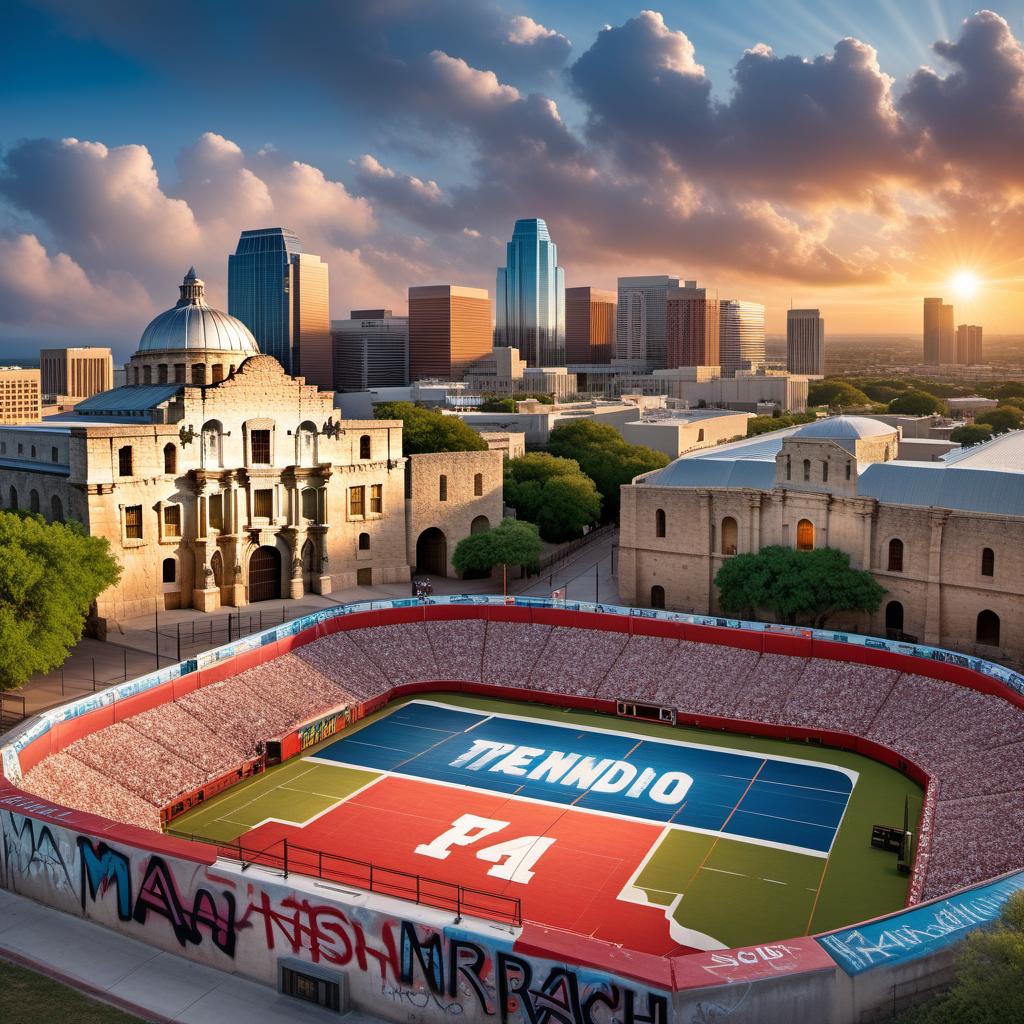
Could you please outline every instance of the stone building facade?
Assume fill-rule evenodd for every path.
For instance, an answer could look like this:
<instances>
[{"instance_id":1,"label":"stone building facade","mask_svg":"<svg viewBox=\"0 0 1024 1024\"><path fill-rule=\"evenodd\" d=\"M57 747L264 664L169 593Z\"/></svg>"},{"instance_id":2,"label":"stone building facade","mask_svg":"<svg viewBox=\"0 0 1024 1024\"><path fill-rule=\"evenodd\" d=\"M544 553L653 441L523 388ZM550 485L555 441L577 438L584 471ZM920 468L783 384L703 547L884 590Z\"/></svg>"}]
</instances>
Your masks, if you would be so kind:
<instances>
[{"instance_id":1,"label":"stone building facade","mask_svg":"<svg viewBox=\"0 0 1024 1024\"><path fill-rule=\"evenodd\" d=\"M402 421L342 420L331 394L286 373L276 359L257 353L250 333L237 321L207 307L193 272L181 290L190 307L187 328L180 331L181 356L175 356L175 331L160 317L159 347L139 352L129 364L130 372L162 359L169 368L185 361L187 373L149 373L149 384L132 384L90 397L71 412L33 425L0 429L0 506L39 512L50 519L77 518L91 534L107 538L122 568L121 581L98 598L97 628L160 608L195 607L203 610L409 580L417 554L443 553L422 571L452 573L450 555L459 540L481 524L496 525L502 515L502 455L494 451L402 457ZM210 350L197 343L213 326L216 340Z\"/></svg>"},{"instance_id":2,"label":"stone building facade","mask_svg":"<svg viewBox=\"0 0 1024 1024\"><path fill-rule=\"evenodd\" d=\"M898 432L877 421L856 417L839 417L685 456L664 469L640 477L622 489L619 586L623 601L705 614L721 613L714 576L729 557L773 544L799 548L835 547L847 553L854 567L869 570L887 591L877 612L871 615L837 614L828 626L950 647L1000 661L1022 663L1024 654L1024 472L1011 468L1024 458L1024 432L1007 435L981 448L956 453L945 463L897 462Z\"/></svg>"}]
</instances>

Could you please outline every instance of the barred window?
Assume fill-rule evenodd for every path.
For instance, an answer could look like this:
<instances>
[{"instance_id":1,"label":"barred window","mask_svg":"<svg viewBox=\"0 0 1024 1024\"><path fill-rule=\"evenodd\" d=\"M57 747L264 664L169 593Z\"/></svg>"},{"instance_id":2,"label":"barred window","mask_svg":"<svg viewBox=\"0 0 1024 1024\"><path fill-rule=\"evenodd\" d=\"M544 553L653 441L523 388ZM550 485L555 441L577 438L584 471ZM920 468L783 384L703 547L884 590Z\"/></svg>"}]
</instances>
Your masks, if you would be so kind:
<instances>
[{"instance_id":1,"label":"barred window","mask_svg":"<svg viewBox=\"0 0 1024 1024\"><path fill-rule=\"evenodd\" d=\"M251 455L252 463L257 464L270 464L271 460L270 435L270 431L265 429L251 431Z\"/></svg>"},{"instance_id":2,"label":"barred window","mask_svg":"<svg viewBox=\"0 0 1024 1024\"><path fill-rule=\"evenodd\" d=\"M476 473L474 476L474 496L483 496L483 473Z\"/></svg>"},{"instance_id":3,"label":"barred window","mask_svg":"<svg viewBox=\"0 0 1024 1024\"><path fill-rule=\"evenodd\" d=\"M371 458L371 439L369 435L361 435L359 444L360 450L359 458L362 460L367 460Z\"/></svg>"},{"instance_id":4,"label":"barred window","mask_svg":"<svg viewBox=\"0 0 1024 1024\"><path fill-rule=\"evenodd\" d=\"M125 535L126 539L143 539L142 508L141 504L140 505L126 506L124 510L125 522Z\"/></svg>"},{"instance_id":5,"label":"barred window","mask_svg":"<svg viewBox=\"0 0 1024 1024\"><path fill-rule=\"evenodd\" d=\"M178 505L169 505L164 507L163 513L164 529L164 533L165 537L175 538L181 536L181 507Z\"/></svg>"},{"instance_id":6,"label":"barred window","mask_svg":"<svg viewBox=\"0 0 1024 1024\"><path fill-rule=\"evenodd\" d=\"M118 456L119 476L131 476L133 471L133 451L131 446L124 446L119 449Z\"/></svg>"},{"instance_id":7,"label":"barred window","mask_svg":"<svg viewBox=\"0 0 1024 1024\"><path fill-rule=\"evenodd\" d=\"M269 519L272 517L273 499L272 489L259 489L254 491L254 508L253 515L257 518L265 518Z\"/></svg>"},{"instance_id":8,"label":"barred window","mask_svg":"<svg viewBox=\"0 0 1024 1024\"><path fill-rule=\"evenodd\" d=\"M355 517L362 517L365 513L365 486L358 486L349 488L349 515Z\"/></svg>"}]
</instances>

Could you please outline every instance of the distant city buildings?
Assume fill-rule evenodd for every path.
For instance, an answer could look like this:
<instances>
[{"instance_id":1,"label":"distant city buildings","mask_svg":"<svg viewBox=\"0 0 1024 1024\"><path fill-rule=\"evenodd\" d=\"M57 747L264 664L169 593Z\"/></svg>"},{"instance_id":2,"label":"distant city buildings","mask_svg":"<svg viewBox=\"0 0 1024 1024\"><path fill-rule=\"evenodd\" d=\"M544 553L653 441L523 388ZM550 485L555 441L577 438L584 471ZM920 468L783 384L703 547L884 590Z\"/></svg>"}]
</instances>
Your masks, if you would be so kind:
<instances>
[{"instance_id":1,"label":"distant city buildings","mask_svg":"<svg viewBox=\"0 0 1024 1024\"><path fill-rule=\"evenodd\" d=\"M960 365L975 365L983 363L982 329L980 325L961 324L957 327L956 336L956 362Z\"/></svg>"},{"instance_id":2,"label":"distant city buildings","mask_svg":"<svg viewBox=\"0 0 1024 1024\"><path fill-rule=\"evenodd\" d=\"M486 290L455 285L410 286L408 294L409 366L410 380L414 382L426 378L445 380L460 380L473 363L490 354L492 347L492 319L490 298Z\"/></svg>"},{"instance_id":3,"label":"distant city buildings","mask_svg":"<svg viewBox=\"0 0 1024 1024\"><path fill-rule=\"evenodd\" d=\"M0 366L0 425L14 425L37 422L41 415L41 395L40 370L35 368L23 368L19 366Z\"/></svg>"},{"instance_id":4,"label":"distant city buildings","mask_svg":"<svg viewBox=\"0 0 1024 1024\"><path fill-rule=\"evenodd\" d=\"M720 305L718 299L708 297L706 288L698 288L695 281L686 281L684 286L666 293L666 368L706 366L718 366L720 362Z\"/></svg>"},{"instance_id":5,"label":"distant city buildings","mask_svg":"<svg viewBox=\"0 0 1024 1024\"><path fill-rule=\"evenodd\" d=\"M303 252L298 237L289 229L277 227L242 231L236 250L228 260L228 313L242 321L252 332L262 352L275 357L289 374L300 374L309 382L325 389L333 389L332 345L330 327L328 266L317 256Z\"/></svg>"},{"instance_id":6,"label":"distant city buildings","mask_svg":"<svg viewBox=\"0 0 1024 1024\"><path fill-rule=\"evenodd\" d=\"M723 377L733 377L740 370L756 370L765 363L765 309L764 304L742 300L722 300L719 309L720 333L720 361Z\"/></svg>"},{"instance_id":7,"label":"distant city buildings","mask_svg":"<svg viewBox=\"0 0 1024 1024\"><path fill-rule=\"evenodd\" d=\"M111 348L98 347L41 349L40 354L40 374L42 395L74 398L86 398L113 387L113 364Z\"/></svg>"},{"instance_id":8,"label":"distant city buildings","mask_svg":"<svg viewBox=\"0 0 1024 1024\"><path fill-rule=\"evenodd\" d=\"M401 387L409 384L409 318L405 316L394 316L390 309L351 310L350 319L332 321L331 326L335 391L360 391L384 387Z\"/></svg>"},{"instance_id":9,"label":"distant city buildings","mask_svg":"<svg viewBox=\"0 0 1024 1024\"><path fill-rule=\"evenodd\" d=\"M506 248L506 266L498 269L496 282L494 346L516 348L530 366L565 366L565 290L563 269L557 265L557 247L550 237L545 221L537 218L516 220L512 238Z\"/></svg>"},{"instance_id":10,"label":"distant city buildings","mask_svg":"<svg viewBox=\"0 0 1024 1024\"><path fill-rule=\"evenodd\" d=\"M613 358L615 342L616 294L611 291L583 286L565 289L565 350L567 363L607 364Z\"/></svg>"},{"instance_id":11,"label":"distant city buildings","mask_svg":"<svg viewBox=\"0 0 1024 1024\"><path fill-rule=\"evenodd\" d=\"M679 278L669 275L619 277L618 282L618 298L616 318L615 360L628 364L634 371L650 370L664 368L667 362L667 346L666 335L668 294L679 288Z\"/></svg>"},{"instance_id":12,"label":"distant city buildings","mask_svg":"<svg viewBox=\"0 0 1024 1024\"><path fill-rule=\"evenodd\" d=\"M824 375L824 322L818 309L789 309L787 313L786 363L788 372L796 374L817 375Z\"/></svg>"},{"instance_id":13,"label":"distant city buildings","mask_svg":"<svg viewBox=\"0 0 1024 1024\"><path fill-rule=\"evenodd\" d=\"M923 362L928 365L952 364L956 362L956 345L954 327L954 306L944 303L941 297L930 297L923 300Z\"/></svg>"}]
</instances>

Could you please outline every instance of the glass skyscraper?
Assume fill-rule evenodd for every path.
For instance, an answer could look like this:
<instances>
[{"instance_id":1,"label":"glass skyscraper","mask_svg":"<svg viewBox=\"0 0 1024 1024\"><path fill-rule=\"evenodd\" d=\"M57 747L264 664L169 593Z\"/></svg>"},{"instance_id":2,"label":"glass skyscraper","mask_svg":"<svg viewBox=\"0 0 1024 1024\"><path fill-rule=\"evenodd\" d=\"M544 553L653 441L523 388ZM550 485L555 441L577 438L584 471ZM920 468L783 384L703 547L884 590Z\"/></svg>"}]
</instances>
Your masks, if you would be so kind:
<instances>
[{"instance_id":1,"label":"glass skyscraper","mask_svg":"<svg viewBox=\"0 0 1024 1024\"><path fill-rule=\"evenodd\" d=\"M557 265L557 247L551 240L545 221L535 218L516 220L511 242L507 243L506 266L497 270L494 344L498 347L515 347L530 367L565 366L565 290L563 269Z\"/></svg>"},{"instance_id":2,"label":"glass skyscraper","mask_svg":"<svg viewBox=\"0 0 1024 1024\"><path fill-rule=\"evenodd\" d=\"M292 230L278 227L243 231L234 254L228 260L228 312L243 322L254 335L262 352L277 359L288 373L301 376L322 388L334 389L328 302L328 268L317 256L303 253L298 238Z\"/></svg>"}]
</instances>

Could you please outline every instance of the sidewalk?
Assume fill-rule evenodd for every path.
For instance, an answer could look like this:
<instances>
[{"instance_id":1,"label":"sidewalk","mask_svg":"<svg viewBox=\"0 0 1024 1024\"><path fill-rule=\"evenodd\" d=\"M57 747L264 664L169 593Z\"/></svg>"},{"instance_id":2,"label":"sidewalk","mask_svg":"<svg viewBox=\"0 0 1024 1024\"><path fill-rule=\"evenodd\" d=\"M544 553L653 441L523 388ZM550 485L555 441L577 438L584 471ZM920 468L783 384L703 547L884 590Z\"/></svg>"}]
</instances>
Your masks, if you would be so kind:
<instances>
[{"instance_id":1,"label":"sidewalk","mask_svg":"<svg viewBox=\"0 0 1024 1024\"><path fill-rule=\"evenodd\" d=\"M234 638L302 616L313 611L344 604L410 597L410 586L406 582L368 587L355 587L325 595L308 595L296 601L277 600L207 613L190 608L165 611L124 621L109 633L106 642L84 637L71 651L60 669L38 675L12 694L24 698L26 716L148 672L228 642L229 635ZM617 583L612 571L613 558L617 569L617 532L601 534L595 541L567 554L567 558L534 577L508 580L508 593L547 598L555 588L565 587L567 600L618 602ZM502 593L502 576L496 571L492 579L469 580L431 577L434 595Z\"/></svg>"},{"instance_id":2,"label":"sidewalk","mask_svg":"<svg viewBox=\"0 0 1024 1024\"><path fill-rule=\"evenodd\" d=\"M270 988L159 950L85 920L62 913L0 889L0 956L49 976L145 1020L193 1024L325 1024L329 1021L343 1021L347 1024L381 1024L376 1017L354 1011L342 1016L284 996Z\"/></svg>"}]
</instances>

